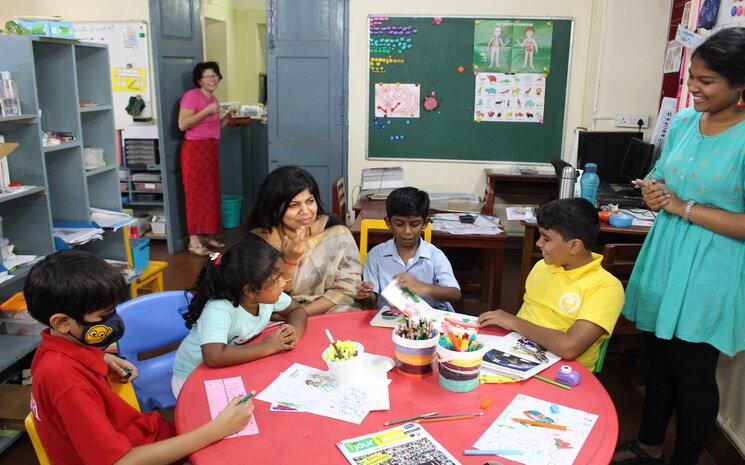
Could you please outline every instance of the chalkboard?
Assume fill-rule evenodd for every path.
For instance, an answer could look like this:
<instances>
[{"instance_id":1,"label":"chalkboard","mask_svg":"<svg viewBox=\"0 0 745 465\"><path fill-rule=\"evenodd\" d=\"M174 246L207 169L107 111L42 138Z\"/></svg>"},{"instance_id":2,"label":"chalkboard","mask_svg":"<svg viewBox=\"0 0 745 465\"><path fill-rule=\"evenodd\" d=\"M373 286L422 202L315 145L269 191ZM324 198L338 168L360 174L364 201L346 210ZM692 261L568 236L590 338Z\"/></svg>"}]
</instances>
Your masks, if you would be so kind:
<instances>
[{"instance_id":1,"label":"chalkboard","mask_svg":"<svg viewBox=\"0 0 745 465\"><path fill-rule=\"evenodd\" d=\"M369 88L367 156L372 159L389 158L450 160L544 162L561 155L564 132L564 122L573 20L553 18L378 17L370 16L369 20ZM522 84L543 78L542 90L524 84L518 90L498 87L498 82L522 79ZM492 56L490 34L497 35L502 42L495 55L502 58L501 68L497 69L500 59ZM481 112L482 96L491 98L490 105L501 105L501 111ZM524 40L529 36L535 38L534 67L530 69L526 51L534 49ZM535 96L534 92L541 92L540 112L533 109L533 101L523 95ZM503 92L512 98L512 107L504 107L506 99L496 100ZM509 114L518 121L493 121ZM435 99L425 103L433 91ZM392 97L398 91L404 98ZM486 90L479 86L486 82ZM376 100L376 86L380 92ZM418 89L418 103L415 98Z\"/></svg>"}]
</instances>

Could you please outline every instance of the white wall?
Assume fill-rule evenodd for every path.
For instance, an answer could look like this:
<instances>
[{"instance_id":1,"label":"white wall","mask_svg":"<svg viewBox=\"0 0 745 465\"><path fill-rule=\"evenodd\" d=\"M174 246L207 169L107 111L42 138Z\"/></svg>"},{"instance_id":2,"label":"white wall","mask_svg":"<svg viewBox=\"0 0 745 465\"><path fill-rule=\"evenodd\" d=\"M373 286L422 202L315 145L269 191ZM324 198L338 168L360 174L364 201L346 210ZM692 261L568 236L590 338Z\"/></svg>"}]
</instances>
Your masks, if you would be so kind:
<instances>
[{"instance_id":1,"label":"white wall","mask_svg":"<svg viewBox=\"0 0 745 465\"><path fill-rule=\"evenodd\" d=\"M599 130L614 129L605 118L617 113L638 113L656 116L662 79L662 66L669 18L670 0L574 0L570 1L538 0L527 1L521 0L472 0L468 2L457 2L450 0L352 0L349 9L349 148L348 171L350 186L358 185L362 169L371 167L400 165L404 168L406 184L420 187L430 191L484 193L484 168L495 167L496 163L377 161L365 160L366 144L368 74L367 51L367 15L453 16L550 16L575 18L571 59L563 151L569 150L573 128L582 126ZM650 118L652 128L655 119Z\"/></svg>"}]
</instances>

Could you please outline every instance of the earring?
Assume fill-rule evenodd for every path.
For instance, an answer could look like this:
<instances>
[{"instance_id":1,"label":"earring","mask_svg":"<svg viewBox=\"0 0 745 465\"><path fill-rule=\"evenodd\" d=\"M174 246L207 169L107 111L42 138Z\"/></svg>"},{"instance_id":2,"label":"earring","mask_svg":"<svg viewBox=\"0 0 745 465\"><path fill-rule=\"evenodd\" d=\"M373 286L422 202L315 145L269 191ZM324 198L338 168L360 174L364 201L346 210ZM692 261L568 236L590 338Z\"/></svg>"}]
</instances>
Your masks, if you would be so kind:
<instances>
[{"instance_id":1,"label":"earring","mask_svg":"<svg viewBox=\"0 0 745 465\"><path fill-rule=\"evenodd\" d=\"M745 91L741 91L739 99L737 105L739 107L745 107L745 102L743 96L743 95L745 92Z\"/></svg>"}]
</instances>

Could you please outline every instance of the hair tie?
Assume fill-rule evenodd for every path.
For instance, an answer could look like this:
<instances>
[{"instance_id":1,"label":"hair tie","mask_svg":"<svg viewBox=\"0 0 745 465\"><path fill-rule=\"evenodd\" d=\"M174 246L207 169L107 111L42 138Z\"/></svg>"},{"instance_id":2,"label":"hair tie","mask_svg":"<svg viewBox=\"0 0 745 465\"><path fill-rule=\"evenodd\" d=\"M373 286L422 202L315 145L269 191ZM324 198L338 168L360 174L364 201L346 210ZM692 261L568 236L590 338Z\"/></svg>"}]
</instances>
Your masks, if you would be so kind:
<instances>
[{"instance_id":1,"label":"hair tie","mask_svg":"<svg viewBox=\"0 0 745 465\"><path fill-rule=\"evenodd\" d=\"M221 262L222 256L219 252L214 252L209 255L210 260L214 263L215 266L220 266Z\"/></svg>"}]
</instances>

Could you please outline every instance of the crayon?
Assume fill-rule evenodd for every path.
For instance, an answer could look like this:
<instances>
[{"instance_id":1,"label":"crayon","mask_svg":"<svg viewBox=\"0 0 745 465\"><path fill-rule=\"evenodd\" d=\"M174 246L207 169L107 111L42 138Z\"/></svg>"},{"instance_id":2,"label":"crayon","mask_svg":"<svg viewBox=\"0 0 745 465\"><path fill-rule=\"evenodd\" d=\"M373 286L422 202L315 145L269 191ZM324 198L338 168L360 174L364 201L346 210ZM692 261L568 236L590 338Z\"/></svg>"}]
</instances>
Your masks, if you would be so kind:
<instances>
[{"instance_id":1,"label":"crayon","mask_svg":"<svg viewBox=\"0 0 745 465\"><path fill-rule=\"evenodd\" d=\"M527 419L517 418L512 418L513 421L520 423L529 425L561 430L567 430L566 426L549 423L545 423Z\"/></svg>"}]
</instances>

